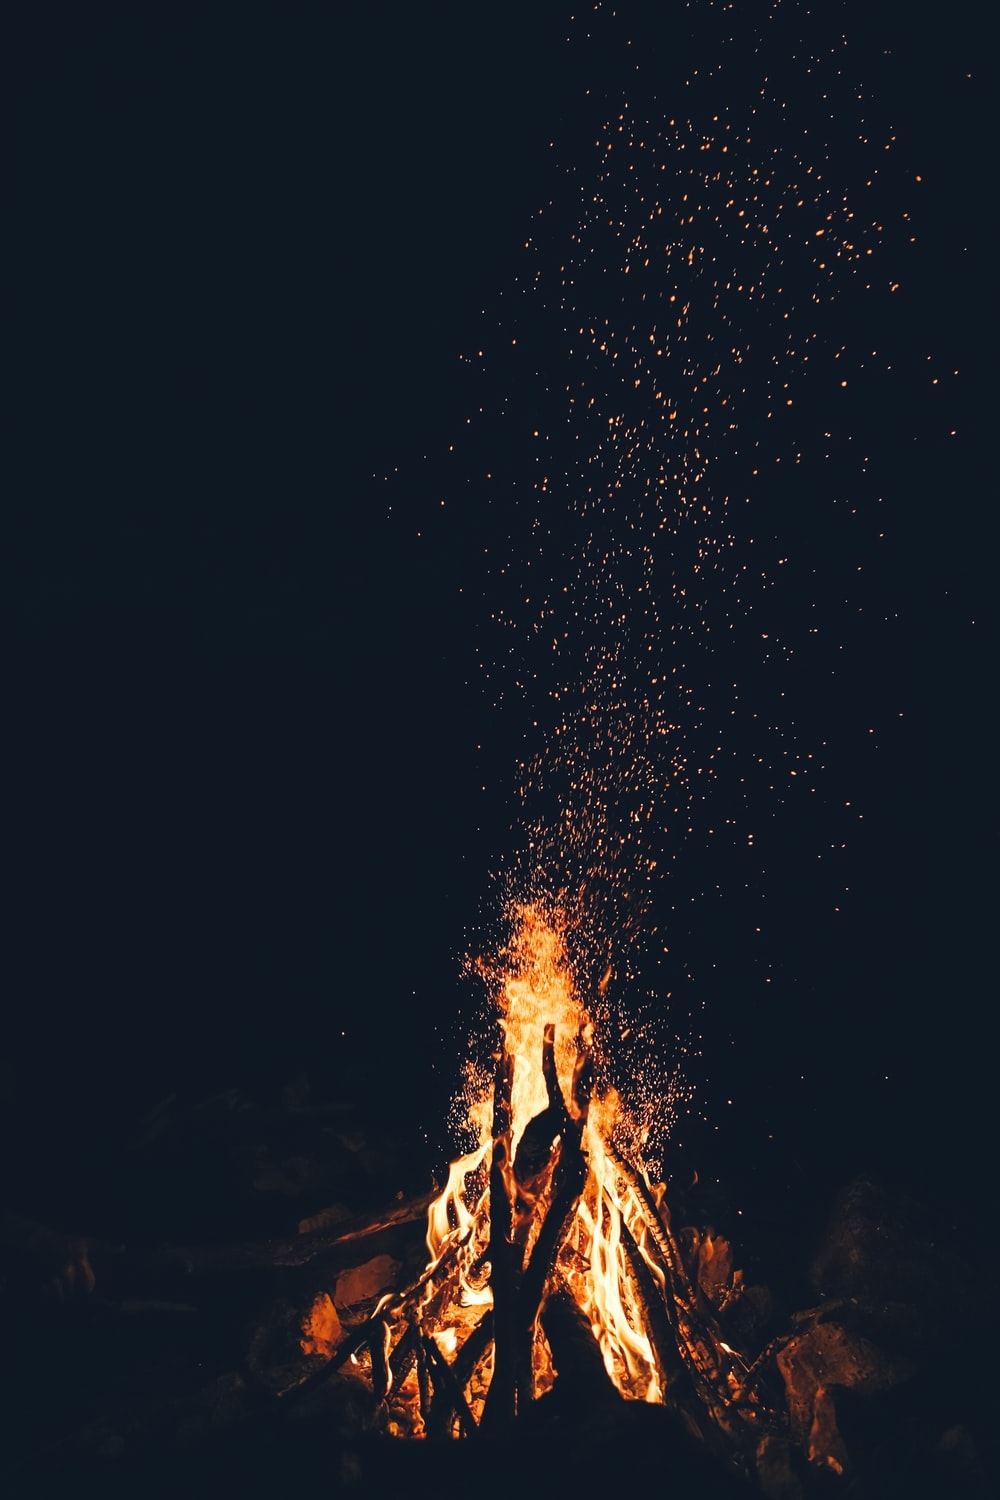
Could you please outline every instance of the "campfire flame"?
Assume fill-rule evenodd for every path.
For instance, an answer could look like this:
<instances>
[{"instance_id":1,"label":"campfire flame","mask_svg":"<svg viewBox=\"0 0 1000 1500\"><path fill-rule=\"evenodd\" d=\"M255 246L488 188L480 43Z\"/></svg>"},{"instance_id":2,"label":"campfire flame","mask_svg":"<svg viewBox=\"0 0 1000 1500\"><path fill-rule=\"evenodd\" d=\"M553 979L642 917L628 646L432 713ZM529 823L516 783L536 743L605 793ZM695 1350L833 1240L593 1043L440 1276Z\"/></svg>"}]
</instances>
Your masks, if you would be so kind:
<instances>
[{"instance_id":1,"label":"campfire flame","mask_svg":"<svg viewBox=\"0 0 1000 1500\"><path fill-rule=\"evenodd\" d=\"M477 1144L451 1164L446 1183L428 1209L426 1268L409 1289L383 1294L365 1323L343 1331L329 1297L322 1293L303 1323L302 1352L328 1355L330 1373L348 1364L370 1381L390 1433L406 1436L472 1436L479 1427L501 1429L579 1362L590 1382L610 1383L624 1399L677 1405L689 1427L735 1456L788 1424L759 1389L761 1365L723 1339L713 1309L741 1289L741 1275L731 1269L728 1243L705 1232L689 1265L671 1226L665 1186L652 1184L626 1157L621 1143L641 1144L643 1133L615 1089L594 1082L595 1031L571 962L571 923L560 905L536 901L512 907L512 938L497 960L477 965L496 1003L500 1037L492 1078L472 1072L462 1100L465 1121Z\"/></svg>"},{"instance_id":2,"label":"campfire flame","mask_svg":"<svg viewBox=\"0 0 1000 1500\"><path fill-rule=\"evenodd\" d=\"M481 1138L476 1148L452 1164L446 1185L430 1208L427 1240L431 1270L451 1251L456 1259L453 1275L461 1308L493 1305L493 1290L489 1280L490 1198L499 1176L509 1201L514 1240L530 1260L543 1225L567 1132L579 1135L579 1150L588 1167L585 1185L556 1259L556 1274L589 1320L610 1377L623 1395L653 1401L663 1400L663 1377L639 1307L623 1239L623 1209L615 1170L605 1148L605 1138L624 1106L613 1090L601 1101L584 1097L581 1085L590 1057L594 1026L577 990L568 951L565 912L536 902L514 907L514 934L498 976L485 963L480 970L495 981L504 1054L510 1073L509 1128L494 1140L491 1092L469 1088L466 1101L469 1123L477 1123ZM545 1335L535 1326L531 1354L531 1396L541 1396L553 1383L552 1362ZM424 1307L436 1297L429 1286Z\"/></svg>"}]
</instances>

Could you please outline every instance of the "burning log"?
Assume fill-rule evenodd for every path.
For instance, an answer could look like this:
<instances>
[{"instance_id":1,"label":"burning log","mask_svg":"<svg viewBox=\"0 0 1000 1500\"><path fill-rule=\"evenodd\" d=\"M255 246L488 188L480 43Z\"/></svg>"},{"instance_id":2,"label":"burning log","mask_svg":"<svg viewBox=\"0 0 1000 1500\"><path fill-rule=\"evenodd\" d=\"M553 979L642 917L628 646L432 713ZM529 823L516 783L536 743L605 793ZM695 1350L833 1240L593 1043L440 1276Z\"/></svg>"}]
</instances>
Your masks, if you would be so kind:
<instances>
[{"instance_id":1,"label":"burning log","mask_svg":"<svg viewBox=\"0 0 1000 1500\"><path fill-rule=\"evenodd\" d=\"M623 1222L622 1229L623 1240L636 1284L637 1297L653 1343L663 1363L665 1376L674 1384L683 1371L684 1367L677 1348L675 1328L670 1316L670 1309L627 1223Z\"/></svg>"},{"instance_id":2,"label":"burning log","mask_svg":"<svg viewBox=\"0 0 1000 1500\"><path fill-rule=\"evenodd\" d=\"M740 1388L739 1378L733 1370L738 1358L725 1342L713 1320L700 1311L696 1294L690 1283L679 1247L669 1227L657 1210L641 1177L608 1146L607 1151L619 1174L633 1191L641 1219L657 1251L665 1275L662 1300L669 1319L679 1354L714 1425L737 1446L743 1446L746 1435L742 1429L748 1413L735 1411L734 1400ZM758 1415L752 1411L749 1415L752 1419Z\"/></svg>"},{"instance_id":3,"label":"burning log","mask_svg":"<svg viewBox=\"0 0 1000 1500\"><path fill-rule=\"evenodd\" d=\"M470 1384L477 1368L490 1351L495 1356L494 1332L495 1310L487 1310L458 1352L452 1367L454 1381L460 1391L464 1391ZM438 1392L431 1413L430 1421L425 1417L425 1424L428 1436L442 1437L449 1435L453 1429L456 1413L442 1392ZM494 1430L486 1418L487 1402L481 1426L484 1431Z\"/></svg>"},{"instance_id":4,"label":"burning log","mask_svg":"<svg viewBox=\"0 0 1000 1500\"><path fill-rule=\"evenodd\" d=\"M849 1468L848 1455L838 1426L834 1396L835 1389L853 1389L864 1395L886 1390L912 1375L913 1369L906 1361L886 1356L870 1340L850 1331L837 1322L826 1320L825 1309L808 1326L782 1343L775 1360L786 1386L792 1429L812 1464L843 1475Z\"/></svg>"},{"instance_id":5,"label":"burning log","mask_svg":"<svg viewBox=\"0 0 1000 1500\"><path fill-rule=\"evenodd\" d=\"M561 1139L559 1155L553 1173L553 1187L555 1194L538 1235L531 1258L525 1271L520 1295L522 1327L530 1331L538 1315L546 1281L551 1275L556 1255L564 1237L569 1222L577 1207L587 1174L587 1162L580 1147L579 1132L569 1125Z\"/></svg>"},{"instance_id":6,"label":"burning log","mask_svg":"<svg viewBox=\"0 0 1000 1500\"><path fill-rule=\"evenodd\" d=\"M513 1077L513 1060L504 1047L498 1060L493 1107L493 1142L490 1172L490 1228L489 1232L490 1284L492 1294L494 1355L492 1380L483 1416L486 1428L503 1428L509 1424L515 1413L517 1380L516 1283L518 1250L514 1243L513 1219L507 1185L511 1126L511 1100Z\"/></svg>"},{"instance_id":7,"label":"burning log","mask_svg":"<svg viewBox=\"0 0 1000 1500\"><path fill-rule=\"evenodd\" d=\"M431 1337L426 1335L421 1340L428 1363L429 1370L433 1377L436 1387L440 1389L450 1404L450 1410L456 1413L464 1436L473 1437L477 1435L478 1428L455 1374Z\"/></svg>"},{"instance_id":8,"label":"burning log","mask_svg":"<svg viewBox=\"0 0 1000 1500\"><path fill-rule=\"evenodd\" d=\"M561 1093L555 1066L555 1027L547 1024L544 1033L542 1055L542 1068L548 1099L547 1108L529 1121L522 1134L513 1165L513 1175L517 1186L516 1213L518 1242L524 1245L532 1220L534 1207L543 1189L553 1161L553 1152L569 1122L569 1115Z\"/></svg>"},{"instance_id":9,"label":"burning log","mask_svg":"<svg viewBox=\"0 0 1000 1500\"><path fill-rule=\"evenodd\" d=\"M554 1291L547 1299L541 1317L543 1329L551 1350L560 1396L572 1401L581 1416L594 1409L618 1405L621 1399L607 1373L602 1355L589 1322L568 1290L563 1287Z\"/></svg>"},{"instance_id":10,"label":"burning log","mask_svg":"<svg viewBox=\"0 0 1000 1500\"><path fill-rule=\"evenodd\" d=\"M320 1229L285 1239L276 1239L232 1245L175 1246L157 1253L183 1269L188 1276L201 1276L232 1272L301 1268L320 1257L355 1243L423 1220L437 1193L428 1192L365 1215L353 1215L337 1223L328 1230Z\"/></svg>"},{"instance_id":11,"label":"burning log","mask_svg":"<svg viewBox=\"0 0 1000 1500\"><path fill-rule=\"evenodd\" d=\"M414 1346L416 1354L416 1364L418 1388L419 1411L426 1432L430 1430L432 1391L426 1352L422 1343L418 1338L414 1338Z\"/></svg>"}]
</instances>

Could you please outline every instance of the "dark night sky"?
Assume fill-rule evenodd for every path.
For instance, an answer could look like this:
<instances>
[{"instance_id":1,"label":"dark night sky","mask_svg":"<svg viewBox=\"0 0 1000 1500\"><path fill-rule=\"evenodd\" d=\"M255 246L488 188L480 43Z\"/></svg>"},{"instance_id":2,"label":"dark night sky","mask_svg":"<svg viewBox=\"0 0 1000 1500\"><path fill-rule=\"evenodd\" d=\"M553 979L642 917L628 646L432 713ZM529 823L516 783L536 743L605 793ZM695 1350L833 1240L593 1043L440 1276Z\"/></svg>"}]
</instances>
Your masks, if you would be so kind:
<instances>
[{"instance_id":1,"label":"dark night sky","mask_svg":"<svg viewBox=\"0 0 1000 1500\"><path fill-rule=\"evenodd\" d=\"M527 7L388 6L336 12L33 7L19 56L9 144L15 460L5 548L7 989L15 1074L92 1112L138 1112L167 1088L278 1080L298 1067L364 1076L385 1052L394 1088L413 1083L419 1124L435 1130L449 1073L465 934L510 843L515 763L524 746L526 706L497 711L470 683L488 588L476 560L496 520L436 463L464 422L471 394L458 354L495 329L532 213L553 194L550 138L567 158L591 141L586 88L623 89L623 58ZM992 841L985 711L986 419L985 109L971 5L948 7L948 28L895 35L890 6L843 5L858 74L892 48L878 101L923 189L906 197L918 235L886 340L897 352L898 384L866 388L850 418L882 479L888 552L845 533L818 594L824 609L856 555L869 566L871 614L899 614L892 630L831 621L846 657L837 687L803 689L802 721L831 735L826 789L815 813L762 806L761 869L692 840L674 862L671 904L697 894L673 944L706 1004L698 1102L732 1147L774 1134L844 1158L929 1152L932 1171L984 1127L987 1072L979 1020L988 995L984 853ZM667 95L722 13L663 5L636 44ZM866 811L837 875L851 895L835 921L830 888L814 877L814 849L835 840L845 797ZM962 376L942 394L916 373L928 352ZM761 898L767 900L766 957L753 945Z\"/></svg>"}]
</instances>

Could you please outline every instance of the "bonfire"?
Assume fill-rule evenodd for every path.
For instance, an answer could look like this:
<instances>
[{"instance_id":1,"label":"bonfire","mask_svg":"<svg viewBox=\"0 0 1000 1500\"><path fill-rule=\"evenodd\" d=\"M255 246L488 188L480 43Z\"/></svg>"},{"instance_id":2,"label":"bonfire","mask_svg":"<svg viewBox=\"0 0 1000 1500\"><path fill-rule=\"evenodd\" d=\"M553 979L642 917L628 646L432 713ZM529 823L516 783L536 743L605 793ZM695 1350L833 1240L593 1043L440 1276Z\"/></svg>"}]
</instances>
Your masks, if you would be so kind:
<instances>
[{"instance_id":1,"label":"bonfire","mask_svg":"<svg viewBox=\"0 0 1000 1500\"><path fill-rule=\"evenodd\" d=\"M464 1097L466 1123L477 1143L451 1165L446 1184L428 1209L427 1266L413 1286L384 1294L367 1320L332 1347L325 1374L352 1363L384 1406L389 1430L403 1437L467 1437L504 1428L551 1392L558 1375L580 1387L609 1384L627 1400L674 1406L697 1435L736 1456L788 1426L785 1414L768 1403L757 1378L762 1367L724 1339L699 1272L714 1258L726 1268L714 1279L717 1305L740 1292L740 1272L733 1273L727 1247L708 1236L692 1250L672 1230L667 1192L622 1151L621 1140L640 1141L641 1133L614 1088L594 1089L593 1021L579 994L568 951L564 913L537 902L516 907L513 938L501 972L492 971L501 1038L490 1083L471 1082ZM328 1300L320 1296L306 1321L302 1348L310 1353L322 1348Z\"/></svg>"}]
</instances>

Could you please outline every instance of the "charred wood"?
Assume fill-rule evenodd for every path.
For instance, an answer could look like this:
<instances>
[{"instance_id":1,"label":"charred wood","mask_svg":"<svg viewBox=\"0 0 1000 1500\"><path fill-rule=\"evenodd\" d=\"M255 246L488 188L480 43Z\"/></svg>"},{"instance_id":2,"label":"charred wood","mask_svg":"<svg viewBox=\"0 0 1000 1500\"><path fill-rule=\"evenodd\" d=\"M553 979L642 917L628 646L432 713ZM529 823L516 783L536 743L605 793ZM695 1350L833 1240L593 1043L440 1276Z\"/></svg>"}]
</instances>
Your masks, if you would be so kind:
<instances>
[{"instance_id":1,"label":"charred wood","mask_svg":"<svg viewBox=\"0 0 1000 1500\"><path fill-rule=\"evenodd\" d=\"M634 1278L636 1295L668 1387L673 1385L683 1371L683 1363L677 1347L675 1332L661 1288L656 1283L652 1273L623 1215L621 1225L622 1238Z\"/></svg>"},{"instance_id":2,"label":"charred wood","mask_svg":"<svg viewBox=\"0 0 1000 1500\"><path fill-rule=\"evenodd\" d=\"M614 1407L622 1400L606 1372L602 1355L588 1320L568 1290L561 1287L550 1294L540 1315L541 1324L551 1350L560 1397L572 1400L580 1414L596 1409Z\"/></svg>"},{"instance_id":3,"label":"charred wood","mask_svg":"<svg viewBox=\"0 0 1000 1500\"><path fill-rule=\"evenodd\" d=\"M300 1268L322 1256L369 1237L424 1220L436 1193L429 1192L371 1214L355 1216L331 1228L289 1238L225 1245L163 1247L154 1253L157 1266L167 1266L188 1276L205 1276L237 1272ZM118 1261L154 1259L148 1252L119 1251Z\"/></svg>"},{"instance_id":4,"label":"charred wood","mask_svg":"<svg viewBox=\"0 0 1000 1500\"><path fill-rule=\"evenodd\" d=\"M487 1352L493 1337L494 1316L492 1310L487 1310L459 1351L451 1367L455 1383L460 1391L464 1391L473 1375L477 1365ZM455 1409L444 1389L436 1388L429 1415L424 1418L429 1436L444 1437L451 1433L455 1413Z\"/></svg>"},{"instance_id":5,"label":"charred wood","mask_svg":"<svg viewBox=\"0 0 1000 1500\"><path fill-rule=\"evenodd\" d=\"M530 1329L537 1317L546 1281L552 1269L557 1251L566 1231L567 1225L578 1204L586 1180L587 1162L579 1143L579 1131L569 1125L562 1135L560 1156L555 1170L557 1189L524 1274L520 1294L520 1319L522 1327Z\"/></svg>"},{"instance_id":6,"label":"charred wood","mask_svg":"<svg viewBox=\"0 0 1000 1500\"><path fill-rule=\"evenodd\" d=\"M513 1060L504 1048L498 1061L494 1093L493 1144L490 1177L490 1231L489 1246L493 1303L494 1357L493 1375L483 1414L484 1430L503 1429L513 1420L516 1407L517 1368L517 1325L516 1316L517 1276L520 1269L520 1248L513 1243L513 1219L506 1174L510 1139L510 1105L513 1076Z\"/></svg>"},{"instance_id":7,"label":"charred wood","mask_svg":"<svg viewBox=\"0 0 1000 1500\"><path fill-rule=\"evenodd\" d=\"M669 1274L674 1300L681 1300L689 1310L694 1306L694 1294L687 1276L680 1250L672 1234L665 1226L642 1177L606 1143L605 1150L620 1176L632 1189L643 1221L658 1252L664 1268Z\"/></svg>"},{"instance_id":8,"label":"charred wood","mask_svg":"<svg viewBox=\"0 0 1000 1500\"><path fill-rule=\"evenodd\" d=\"M494 1316L492 1309L488 1309L460 1349L453 1365L456 1378L463 1389L472 1377L476 1367L487 1352L493 1338Z\"/></svg>"},{"instance_id":9,"label":"charred wood","mask_svg":"<svg viewBox=\"0 0 1000 1500\"><path fill-rule=\"evenodd\" d=\"M390 1367L391 1329L389 1324L384 1318L376 1321L368 1341L371 1364L372 1389L376 1402L381 1403L387 1395L391 1381Z\"/></svg>"},{"instance_id":10,"label":"charred wood","mask_svg":"<svg viewBox=\"0 0 1000 1500\"><path fill-rule=\"evenodd\" d=\"M529 1210L532 1205L535 1185L539 1183L551 1161L554 1146L569 1118L558 1080L555 1063L555 1025L547 1025L544 1031L542 1065L548 1098L548 1107L529 1121L520 1139L513 1167L515 1180L525 1193Z\"/></svg>"},{"instance_id":11,"label":"charred wood","mask_svg":"<svg viewBox=\"0 0 1000 1500\"><path fill-rule=\"evenodd\" d=\"M408 1325L392 1350L388 1363L389 1375L389 1390L395 1389L405 1379L411 1368L417 1361L418 1338L412 1325Z\"/></svg>"},{"instance_id":12,"label":"charred wood","mask_svg":"<svg viewBox=\"0 0 1000 1500\"><path fill-rule=\"evenodd\" d=\"M470 1438L478 1436L479 1430L454 1372L432 1338L425 1335L421 1341L427 1358L432 1380L443 1392L447 1401L457 1417L464 1435Z\"/></svg>"},{"instance_id":13,"label":"charred wood","mask_svg":"<svg viewBox=\"0 0 1000 1500\"><path fill-rule=\"evenodd\" d=\"M414 1338L417 1373L419 1404L421 1416L426 1430L429 1430L433 1391L429 1374L427 1356L419 1336Z\"/></svg>"}]
</instances>

